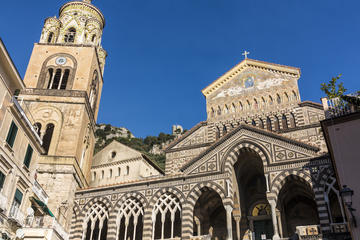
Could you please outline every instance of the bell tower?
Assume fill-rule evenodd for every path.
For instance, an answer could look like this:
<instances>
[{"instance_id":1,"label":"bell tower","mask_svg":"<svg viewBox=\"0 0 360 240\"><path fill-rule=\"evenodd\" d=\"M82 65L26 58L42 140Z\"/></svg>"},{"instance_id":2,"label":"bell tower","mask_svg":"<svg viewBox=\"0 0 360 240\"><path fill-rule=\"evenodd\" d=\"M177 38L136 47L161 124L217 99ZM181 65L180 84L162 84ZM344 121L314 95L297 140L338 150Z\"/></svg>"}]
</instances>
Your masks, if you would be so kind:
<instances>
[{"instance_id":1,"label":"bell tower","mask_svg":"<svg viewBox=\"0 0 360 240\"><path fill-rule=\"evenodd\" d=\"M68 230L71 219L74 195L76 189L87 187L90 174L91 162L95 140L94 133L103 83L103 74L106 56L106 52L101 45L102 32L105 25L104 15L89 0L68 2L60 8L58 17L50 17L45 20L39 43L35 43L24 79L26 87L20 94L27 106L34 120L34 124L40 133L46 153L40 157L37 172L37 180L49 195L48 206L66 230Z\"/></svg>"}]
</instances>

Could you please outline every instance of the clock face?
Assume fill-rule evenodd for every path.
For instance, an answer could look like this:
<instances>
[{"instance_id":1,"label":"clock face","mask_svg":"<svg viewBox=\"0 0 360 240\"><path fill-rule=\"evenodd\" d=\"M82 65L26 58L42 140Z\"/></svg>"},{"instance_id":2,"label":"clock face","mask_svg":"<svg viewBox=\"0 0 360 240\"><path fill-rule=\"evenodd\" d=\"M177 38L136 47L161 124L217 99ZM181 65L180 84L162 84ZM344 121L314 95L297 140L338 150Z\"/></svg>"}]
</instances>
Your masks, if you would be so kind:
<instances>
[{"instance_id":1,"label":"clock face","mask_svg":"<svg viewBox=\"0 0 360 240\"><path fill-rule=\"evenodd\" d=\"M66 62L66 58L64 57L58 57L56 60L56 64L59 65L64 65Z\"/></svg>"}]
</instances>

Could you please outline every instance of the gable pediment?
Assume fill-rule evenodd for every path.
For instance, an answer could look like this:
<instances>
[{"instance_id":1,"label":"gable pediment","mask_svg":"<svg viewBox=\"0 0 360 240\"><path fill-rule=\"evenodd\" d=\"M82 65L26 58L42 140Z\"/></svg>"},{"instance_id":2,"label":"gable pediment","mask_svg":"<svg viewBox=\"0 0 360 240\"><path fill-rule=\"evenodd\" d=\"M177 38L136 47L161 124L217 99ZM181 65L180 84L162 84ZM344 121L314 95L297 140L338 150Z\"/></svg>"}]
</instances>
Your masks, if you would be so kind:
<instances>
[{"instance_id":1,"label":"gable pediment","mask_svg":"<svg viewBox=\"0 0 360 240\"><path fill-rule=\"evenodd\" d=\"M245 59L233 68L212 83L202 91L207 100L211 100L220 99L226 97L231 97L248 93L254 91L265 90L269 88L296 83L296 81L300 76L300 70L297 68L285 66L248 59Z\"/></svg>"},{"instance_id":2,"label":"gable pediment","mask_svg":"<svg viewBox=\"0 0 360 240\"><path fill-rule=\"evenodd\" d=\"M166 148L166 152L177 150L188 147L198 146L204 144L208 143L207 139L208 133L207 134L208 129L207 124L206 122L200 122L200 123L196 125L182 136L178 139L173 142Z\"/></svg>"},{"instance_id":3,"label":"gable pediment","mask_svg":"<svg viewBox=\"0 0 360 240\"><path fill-rule=\"evenodd\" d=\"M313 158L319 156L317 147L307 144L270 132L254 127L246 125L240 125L239 127L215 143L195 158L186 163L181 169L185 174L196 174L210 172L222 171L223 165L225 160L232 150L233 148L238 147L257 148L260 154L265 160L264 166L269 165L282 163L284 164Z\"/></svg>"}]
</instances>

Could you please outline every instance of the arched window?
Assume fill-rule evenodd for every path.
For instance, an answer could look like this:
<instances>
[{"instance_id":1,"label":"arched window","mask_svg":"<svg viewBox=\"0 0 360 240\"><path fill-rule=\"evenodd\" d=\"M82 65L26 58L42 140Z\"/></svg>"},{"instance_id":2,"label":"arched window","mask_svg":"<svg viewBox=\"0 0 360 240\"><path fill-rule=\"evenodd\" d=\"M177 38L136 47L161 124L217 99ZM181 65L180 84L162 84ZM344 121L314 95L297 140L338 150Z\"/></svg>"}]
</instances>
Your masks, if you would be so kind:
<instances>
[{"instance_id":1,"label":"arched window","mask_svg":"<svg viewBox=\"0 0 360 240\"><path fill-rule=\"evenodd\" d=\"M126 175L129 175L129 166L126 166Z\"/></svg>"},{"instance_id":2,"label":"arched window","mask_svg":"<svg viewBox=\"0 0 360 240\"><path fill-rule=\"evenodd\" d=\"M96 179L96 172L93 172L93 181L97 180Z\"/></svg>"},{"instance_id":3,"label":"arched window","mask_svg":"<svg viewBox=\"0 0 360 240\"><path fill-rule=\"evenodd\" d=\"M262 99L262 105L265 109L266 105L266 102L263 96Z\"/></svg>"},{"instance_id":4,"label":"arched window","mask_svg":"<svg viewBox=\"0 0 360 240\"><path fill-rule=\"evenodd\" d=\"M211 116L212 118L215 117L215 112L214 108L211 108Z\"/></svg>"},{"instance_id":5,"label":"arched window","mask_svg":"<svg viewBox=\"0 0 360 240\"><path fill-rule=\"evenodd\" d=\"M275 131L279 131L280 129L279 120L277 116L274 116L274 127Z\"/></svg>"},{"instance_id":6,"label":"arched window","mask_svg":"<svg viewBox=\"0 0 360 240\"><path fill-rule=\"evenodd\" d=\"M66 69L63 75L61 80L60 81L59 88L62 89L66 89L67 82L69 77L70 71L69 69Z\"/></svg>"},{"instance_id":7,"label":"arched window","mask_svg":"<svg viewBox=\"0 0 360 240\"><path fill-rule=\"evenodd\" d=\"M164 193L158 200L155 205L153 209L152 218L153 228L152 226L153 232L153 239L172 239L176 237L181 237L181 208L180 201L173 194L169 193Z\"/></svg>"},{"instance_id":8,"label":"arched window","mask_svg":"<svg viewBox=\"0 0 360 240\"><path fill-rule=\"evenodd\" d=\"M231 112L234 113L236 112L236 108L234 103L232 103L231 108Z\"/></svg>"},{"instance_id":9,"label":"arched window","mask_svg":"<svg viewBox=\"0 0 360 240\"><path fill-rule=\"evenodd\" d=\"M53 69L51 68L49 69L48 70L48 89L66 89L66 86L69 78L70 72L70 71L71 70L67 69L64 71L63 72L61 68L56 69L55 76L53 73Z\"/></svg>"},{"instance_id":10,"label":"arched window","mask_svg":"<svg viewBox=\"0 0 360 240\"><path fill-rule=\"evenodd\" d=\"M64 42L69 43L74 43L76 34L76 29L72 27L73 28L69 28L66 33L64 37Z\"/></svg>"},{"instance_id":11,"label":"arched window","mask_svg":"<svg viewBox=\"0 0 360 240\"><path fill-rule=\"evenodd\" d=\"M220 106L218 106L217 115L220 116L221 114L221 110Z\"/></svg>"},{"instance_id":12,"label":"arched window","mask_svg":"<svg viewBox=\"0 0 360 240\"><path fill-rule=\"evenodd\" d=\"M216 130L216 140L219 139L221 134L220 133L220 129L217 125Z\"/></svg>"},{"instance_id":13,"label":"arched window","mask_svg":"<svg viewBox=\"0 0 360 240\"><path fill-rule=\"evenodd\" d=\"M269 105L272 105L273 103L273 99L269 94Z\"/></svg>"},{"instance_id":14,"label":"arched window","mask_svg":"<svg viewBox=\"0 0 360 240\"><path fill-rule=\"evenodd\" d=\"M227 129L226 125L223 125L223 135L227 134Z\"/></svg>"},{"instance_id":15,"label":"arched window","mask_svg":"<svg viewBox=\"0 0 360 240\"><path fill-rule=\"evenodd\" d=\"M296 123L294 114L292 113L290 113L290 120L289 118L290 122L290 127L292 128L296 127Z\"/></svg>"},{"instance_id":16,"label":"arched window","mask_svg":"<svg viewBox=\"0 0 360 240\"><path fill-rule=\"evenodd\" d=\"M104 179L104 177L105 173L104 175L104 170L102 170L101 173L101 179Z\"/></svg>"},{"instance_id":17,"label":"arched window","mask_svg":"<svg viewBox=\"0 0 360 240\"><path fill-rule=\"evenodd\" d=\"M112 178L112 169L110 169L109 174L109 178Z\"/></svg>"},{"instance_id":18,"label":"arched window","mask_svg":"<svg viewBox=\"0 0 360 240\"><path fill-rule=\"evenodd\" d=\"M248 99L247 102L247 108L248 110L251 109L251 105Z\"/></svg>"},{"instance_id":19,"label":"arched window","mask_svg":"<svg viewBox=\"0 0 360 240\"><path fill-rule=\"evenodd\" d=\"M96 203L91 206L86 215L84 220L83 227L83 235L82 239L87 240L106 240L107 236L108 222L108 218L109 218L106 206L104 204L100 203Z\"/></svg>"},{"instance_id":20,"label":"arched window","mask_svg":"<svg viewBox=\"0 0 360 240\"><path fill-rule=\"evenodd\" d=\"M94 43L96 39L96 35L93 35L91 41Z\"/></svg>"},{"instance_id":21,"label":"arched window","mask_svg":"<svg viewBox=\"0 0 360 240\"><path fill-rule=\"evenodd\" d=\"M281 98L279 94L277 94L277 103L280 104L281 104Z\"/></svg>"},{"instance_id":22,"label":"arched window","mask_svg":"<svg viewBox=\"0 0 360 240\"><path fill-rule=\"evenodd\" d=\"M285 98L289 103L290 99L287 93L285 91L284 94Z\"/></svg>"},{"instance_id":23,"label":"arched window","mask_svg":"<svg viewBox=\"0 0 360 240\"><path fill-rule=\"evenodd\" d=\"M339 189L335 178L330 176L325 185L325 202L326 200L328 210L329 218L331 222L329 223L345 223L346 220L341 198L341 197L339 193Z\"/></svg>"},{"instance_id":24,"label":"arched window","mask_svg":"<svg viewBox=\"0 0 360 240\"><path fill-rule=\"evenodd\" d=\"M50 43L52 42L54 34L53 32L50 32L48 36L48 38L47 42Z\"/></svg>"},{"instance_id":25,"label":"arched window","mask_svg":"<svg viewBox=\"0 0 360 240\"><path fill-rule=\"evenodd\" d=\"M242 112L243 109L243 105L242 102L239 102L239 108Z\"/></svg>"},{"instance_id":26,"label":"arched window","mask_svg":"<svg viewBox=\"0 0 360 240\"><path fill-rule=\"evenodd\" d=\"M272 131L272 123L270 118L268 117L267 116L266 125L267 130Z\"/></svg>"},{"instance_id":27,"label":"arched window","mask_svg":"<svg viewBox=\"0 0 360 240\"><path fill-rule=\"evenodd\" d=\"M284 113L282 116L282 128L284 129L288 129L287 117L286 117Z\"/></svg>"},{"instance_id":28,"label":"arched window","mask_svg":"<svg viewBox=\"0 0 360 240\"><path fill-rule=\"evenodd\" d=\"M254 97L254 108L257 109L258 109L258 103L256 99Z\"/></svg>"},{"instance_id":29,"label":"arched window","mask_svg":"<svg viewBox=\"0 0 360 240\"><path fill-rule=\"evenodd\" d=\"M98 73L96 69L93 74L93 77L92 82L90 88L90 95L89 99L91 107L92 107L93 111L95 111L95 108L97 100L98 81Z\"/></svg>"},{"instance_id":30,"label":"arched window","mask_svg":"<svg viewBox=\"0 0 360 240\"><path fill-rule=\"evenodd\" d=\"M118 167L118 176L122 175L121 174L121 169L122 168Z\"/></svg>"},{"instance_id":31,"label":"arched window","mask_svg":"<svg viewBox=\"0 0 360 240\"><path fill-rule=\"evenodd\" d=\"M121 206L118 213L116 220L117 230L116 240L129 240L127 239L136 240L142 240L143 224L143 217L144 213L143 208L141 204L138 200L134 198L130 198L125 201Z\"/></svg>"},{"instance_id":32,"label":"arched window","mask_svg":"<svg viewBox=\"0 0 360 240\"><path fill-rule=\"evenodd\" d=\"M297 99L297 95L295 91L292 91L293 96L293 100L296 101Z\"/></svg>"},{"instance_id":33,"label":"arched window","mask_svg":"<svg viewBox=\"0 0 360 240\"><path fill-rule=\"evenodd\" d=\"M254 119L252 119L252 126L256 126L256 123Z\"/></svg>"},{"instance_id":34,"label":"arched window","mask_svg":"<svg viewBox=\"0 0 360 240\"><path fill-rule=\"evenodd\" d=\"M42 126L41 123L37 122L34 124L34 127L39 136L41 137L41 130Z\"/></svg>"},{"instance_id":35,"label":"arched window","mask_svg":"<svg viewBox=\"0 0 360 240\"><path fill-rule=\"evenodd\" d=\"M226 104L224 107L224 114L226 114L230 111L228 111L228 106Z\"/></svg>"},{"instance_id":36,"label":"arched window","mask_svg":"<svg viewBox=\"0 0 360 240\"><path fill-rule=\"evenodd\" d=\"M259 120L259 127L263 129L264 129L264 124L262 119L260 117Z\"/></svg>"},{"instance_id":37,"label":"arched window","mask_svg":"<svg viewBox=\"0 0 360 240\"><path fill-rule=\"evenodd\" d=\"M42 145L44 149L46 154L48 153L50 146L51 142L54 129L54 124L50 123L48 124L47 124L44 136L43 137L43 145Z\"/></svg>"},{"instance_id":38,"label":"arched window","mask_svg":"<svg viewBox=\"0 0 360 240\"><path fill-rule=\"evenodd\" d=\"M52 85L53 77L54 73L54 69L53 68L49 68L47 72L46 76L48 83L48 84L47 88L50 89L51 89Z\"/></svg>"}]
</instances>

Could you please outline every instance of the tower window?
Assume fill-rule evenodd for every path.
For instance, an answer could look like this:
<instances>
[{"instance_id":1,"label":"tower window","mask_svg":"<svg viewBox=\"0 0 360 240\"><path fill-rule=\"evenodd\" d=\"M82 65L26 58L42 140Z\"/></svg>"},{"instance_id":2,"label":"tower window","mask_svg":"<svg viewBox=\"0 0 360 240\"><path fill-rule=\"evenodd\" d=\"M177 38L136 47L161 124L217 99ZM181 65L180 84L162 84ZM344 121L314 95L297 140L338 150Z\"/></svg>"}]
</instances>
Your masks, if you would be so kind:
<instances>
[{"instance_id":1,"label":"tower window","mask_svg":"<svg viewBox=\"0 0 360 240\"><path fill-rule=\"evenodd\" d=\"M50 123L46 126L46 130L43 138L43 147L45 150L46 154L48 153L52 137L54 129L54 124Z\"/></svg>"},{"instance_id":2,"label":"tower window","mask_svg":"<svg viewBox=\"0 0 360 240\"><path fill-rule=\"evenodd\" d=\"M60 87L60 89L66 89L67 82L69 77L70 71L69 69L66 69L62 78L60 82L61 82Z\"/></svg>"},{"instance_id":3,"label":"tower window","mask_svg":"<svg viewBox=\"0 0 360 240\"><path fill-rule=\"evenodd\" d=\"M52 81L49 82L49 89L58 89L60 80L61 78L61 69L57 69L53 78Z\"/></svg>"},{"instance_id":4,"label":"tower window","mask_svg":"<svg viewBox=\"0 0 360 240\"><path fill-rule=\"evenodd\" d=\"M65 35L64 40L64 42L69 43L74 43L76 34L76 29L74 28L69 28Z\"/></svg>"},{"instance_id":5,"label":"tower window","mask_svg":"<svg viewBox=\"0 0 360 240\"><path fill-rule=\"evenodd\" d=\"M50 32L48 38L47 42L50 43L51 43L53 38L54 34L53 32Z\"/></svg>"},{"instance_id":6,"label":"tower window","mask_svg":"<svg viewBox=\"0 0 360 240\"><path fill-rule=\"evenodd\" d=\"M96 35L93 35L91 41L94 43L96 39Z\"/></svg>"}]
</instances>

